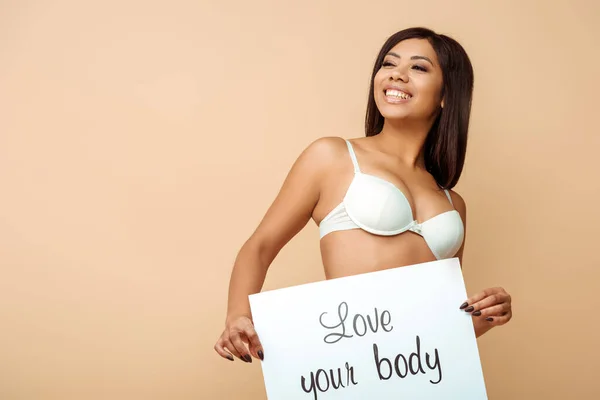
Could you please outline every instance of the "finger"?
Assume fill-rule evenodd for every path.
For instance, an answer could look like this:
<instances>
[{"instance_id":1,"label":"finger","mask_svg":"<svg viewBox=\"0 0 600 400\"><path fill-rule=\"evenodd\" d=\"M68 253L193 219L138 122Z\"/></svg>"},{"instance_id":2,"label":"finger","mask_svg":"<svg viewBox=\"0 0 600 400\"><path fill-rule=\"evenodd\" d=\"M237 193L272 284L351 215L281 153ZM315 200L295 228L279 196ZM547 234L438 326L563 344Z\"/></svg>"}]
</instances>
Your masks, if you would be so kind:
<instances>
[{"instance_id":1,"label":"finger","mask_svg":"<svg viewBox=\"0 0 600 400\"><path fill-rule=\"evenodd\" d=\"M497 316L499 317L505 314L509 309L507 302L502 304L496 305L471 312L473 316L483 318Z\"/></svg>"},{"instance_id":2,"label":"finger","mask_svg":"<svg viewBox=\"0 0 600 400\"><path fill-rule=\"evenodd\" d=\"M216 344L215 343L214 349L220 356L227 359L231 361L234 361L234 359L232 355L223 347L222 342L220 339Z\"/></svg>"},{"instance_id":3,"label":"finger","mask_svg":"<svg viewBox=\"0 0 600 400\"><path fill-rule=\"evenodd\" d=\"M466 309L476 303L488 297L497 293L501 293L505 292L503 288L496 287L494 288L489 288L482 291L468 298L460 307L462 309Z\"/></svg>"},{"instance_id":4,"label":"finger","mask_svg":"<svg viewBox=\"0 0 600 400\"><path fill-rule=\"evenodd\" d=\"M223 339L223 345L222 343L223 348L230 352L232 354L236 357L245 362L247 361L245 360L244 360L239 352L228 337Z\"/></svg>"},{"instance_id":5,"label":"finger","mask_svg":"<svg viewBox=\"0 0 600 400\"><path fill-rule=\"evenodd\" d=\"M486 289L482 291L481 291L470 297L461 305L462 310L463 309L483 299L491 294L491 290L493 289Z\"/></svg>"},{"instance_id":6,"label":"finger","mask_svg":"<svg viewBox=\"0 0 600 400\"><path fill-rule=\"evenodd\" d=\"M478 314L485 309L496 305L505 303L508 304L508 295L504 293L496 293L488 296L483 299L472 304L468 307L463 310L466 312L475 312Z\"/></svg>"},{"instance_id":7,"label":"finger","mask_svg":"<svg viewBox=\"0 0 600 400\"><path fill-rule=\"evenodd\" d=\"M512 312L509 312L502 316L500 316L486 317L485 320L489 322L492 326L498 326L506 324L512 317Z\"/></svg>"},{"instance_id":8,"label":"finger","mask_svg":"<svg viewBox=\"0 0 600 400\"><path fill-rule=\"evenodd\" d=\"M242 340L241 336L239 331L233 331L230 337L231 342L237 351L240 355L240 359L250 363L252 362L252 358L246 346Z\"/></svg>"},{"instance_id":9,"label":"finger","mask_svg":"<svg viewBox=\"0 0 600 400\"><path fill-rule=\"evenodd\" d=\"M249 325L245 330L245 334L248 339L250 343L250 350L253 355L261 360L264 360L264 354L263 350L262 345L256 332L253 326Z\"/></svg>"}]
</instances>

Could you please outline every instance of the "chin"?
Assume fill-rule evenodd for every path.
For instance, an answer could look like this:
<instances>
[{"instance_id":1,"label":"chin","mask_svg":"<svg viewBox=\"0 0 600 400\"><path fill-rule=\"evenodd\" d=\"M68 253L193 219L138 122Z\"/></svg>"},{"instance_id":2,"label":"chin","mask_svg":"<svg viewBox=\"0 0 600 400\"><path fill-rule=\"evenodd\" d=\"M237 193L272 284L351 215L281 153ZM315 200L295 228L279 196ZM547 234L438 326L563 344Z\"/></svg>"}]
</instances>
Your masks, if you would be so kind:
<instances>
[{"instance_id":1,"label":"chin","mask_svg":"<svg viewBox=\"0 0 600 400\"><path fill-rule=\"evenodd\" d=\"M412 114L409 110L403 109L405 110L399 109L390 109L384 106L385 107L379 108L379 112L380 112L384 119L389 120L398 120L398 121L410 119Z\"/></svg>"},{"instance_id":2,"label":"chin","mask_svg":"<svg viewBox=\"0 0 600 400\"><path fill-rule=\"evenodd\" d=\"M404 119L410 117L412 113L413 115L415 110L408 103L398 104L391 104L383 99L376 101L377 107L382 116L386 119Z\"/></svg>"},{"instance_id":3,"label":"chin","mask_svg":"<svg viewBox=\"0 0 600 400\"><path fill-rule=\"evenodd\" d=\"M425 120L429 119L427 110L419 109L414 109L414 107L409 107L408 104L400 105L390 105L385 103L377 107L384 119L399 122L406 121Z\"/></svg>"},{"instance_id":4,"label":"chin","mask_svg":"<svg viewBox=\"0 0 600 400\"><path fill-rule=\"evenodd\" d=\"M394 123L404 122L410 120L410 116L402 115L383 115L382 113L384 120Z\"/></svg>"}]
</instances>

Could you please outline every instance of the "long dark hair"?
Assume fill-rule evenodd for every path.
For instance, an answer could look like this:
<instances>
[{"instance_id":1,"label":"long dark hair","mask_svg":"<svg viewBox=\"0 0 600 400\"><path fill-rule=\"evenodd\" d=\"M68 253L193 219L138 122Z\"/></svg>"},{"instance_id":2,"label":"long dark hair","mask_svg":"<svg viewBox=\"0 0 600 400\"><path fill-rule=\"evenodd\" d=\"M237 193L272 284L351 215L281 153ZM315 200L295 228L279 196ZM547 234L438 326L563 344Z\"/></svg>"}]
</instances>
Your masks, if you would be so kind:
<instances>
[{"instance_id":1,"label":"long dark hair","mask_svg":"<svg viewBox=\"0 0 600 400\"><path fill-rule=\"evenodd\" d=\"M376 105L374 97L374 78L381 66L386 55L395 45L404 40L416 38L428 40L436 53L441 67L443 79L442 95L444 99L444 107L435 120L427 136L424 146L425 167L432 175L440 187L444 189L450 189L456 185L462 172L466 153L468 131L474 81L473 69L469 58L465 50L456 40L423 27L416 27L400 31L389 37L382 47L375 62L371 78L369 95L365 121L365 130L366 136L373 136L379 134L383 128L384 120Z\"/></svg>"}]
</instances>

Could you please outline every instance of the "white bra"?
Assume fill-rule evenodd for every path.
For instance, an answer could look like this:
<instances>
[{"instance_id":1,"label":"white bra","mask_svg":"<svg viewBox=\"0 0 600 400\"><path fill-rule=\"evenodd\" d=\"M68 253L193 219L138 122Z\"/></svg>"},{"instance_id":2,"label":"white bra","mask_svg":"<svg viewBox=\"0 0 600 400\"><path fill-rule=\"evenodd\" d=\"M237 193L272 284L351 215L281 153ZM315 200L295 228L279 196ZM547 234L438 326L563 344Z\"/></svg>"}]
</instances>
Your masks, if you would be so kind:
<instances>
[{"instance_id":1,"label":"white bra","mask_svg":"<svg viewBox=\"0 0 600 400\"><path fill-rule=\"evenodd\" d=\"M354 176L341 203L330 212L321 222L319 226L321 238L334 231L357 229L361 229L375 235L388 236L397 235L409 230L422 236L436 259L452 258L460 248L464 237L464 226L459 213L454 209L437 215L421 223L416 222L411 207L406 197L401 190L391 183L381 178L361 172L351 142L346 141L354 167ZM445 190L448 200L453 204L449 192Z\"/></svg>"}]
</instances>

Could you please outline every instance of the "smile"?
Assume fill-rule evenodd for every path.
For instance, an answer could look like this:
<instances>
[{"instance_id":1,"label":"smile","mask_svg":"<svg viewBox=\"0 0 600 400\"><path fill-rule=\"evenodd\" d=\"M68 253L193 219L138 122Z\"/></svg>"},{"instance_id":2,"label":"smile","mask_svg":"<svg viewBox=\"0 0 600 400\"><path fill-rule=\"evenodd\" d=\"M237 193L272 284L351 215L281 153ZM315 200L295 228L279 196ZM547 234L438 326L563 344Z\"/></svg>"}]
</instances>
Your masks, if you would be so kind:
<instances>
[{"instance_id":1,"label":"smile","mask_svg":"<svg viewBox=\"0 0 600 400\"><path fill-rule=\"evenodd\" d=\"M385 95L385 98L388 103L396 104L403 103L409 101L412 97L412 95L397 89L388 89L384 91Z\"/></svg>"}]
</instances>

